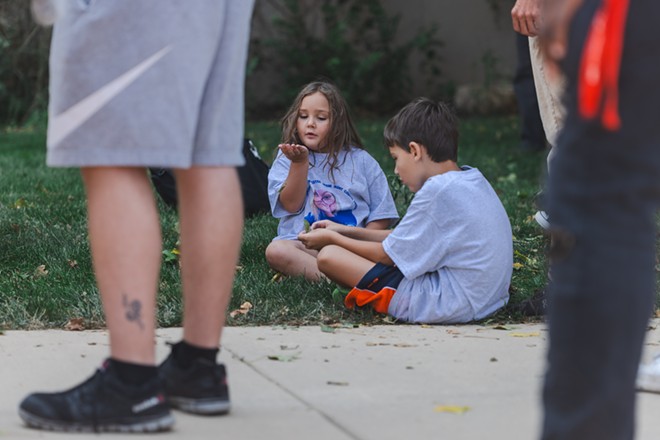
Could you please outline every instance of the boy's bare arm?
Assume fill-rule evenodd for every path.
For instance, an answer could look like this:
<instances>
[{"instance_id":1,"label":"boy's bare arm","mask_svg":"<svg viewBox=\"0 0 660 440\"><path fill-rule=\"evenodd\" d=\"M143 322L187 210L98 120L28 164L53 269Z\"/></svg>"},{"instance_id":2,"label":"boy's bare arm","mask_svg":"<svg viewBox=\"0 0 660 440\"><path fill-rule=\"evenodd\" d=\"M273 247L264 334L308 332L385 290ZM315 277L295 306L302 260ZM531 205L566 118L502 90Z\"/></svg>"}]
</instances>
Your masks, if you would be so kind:
<instances>
[{"instance_id":1,"label":"boy's bare arm","mask_svg":"<svg viewBox=\"0 0 660 440\"><path fill-rule=\"evenodd\" d=\"M375 263L381 263L387 265L394 265L394 263L383 249L382 240L378 241L371 241L354 239L346 236L339 236L335 244ZM365 230L365 231L384 232L386 231Z\"/></svg>"},{"instance_id":2,"label":"boy's bare arm","mask_svg":"<svg viewBox=\"0 0 660 440\"><path fill-rule=\"evenodd\" d=\"M298 238L307 248L312 249L319 250L328 245L337 245L353 253L369 260L375 263L380 263L388 265L395 264L385 252L381 241L373 241L351 238L336 231L325 228L318 228L309 232L299 234ZM354 228L358 230L364 228ZM382 233L387 231L378 231Z\"/></svg>"},{"instance_id":3,"label":"boy's bare arm","mask_svg":"<svg viewBox=\"0 0 660 440\"><path fill-rule=\"evenodd\" d=\"M358 240L372 242L382 242L391 232L391 230L383 229L377 229L357 227L343 225L327 220L324 220L313 223L312 230L323 229L334 231L346 237ZM384 220L388 223L389 223L389 220Z\"/></svg>"}]
</instances>

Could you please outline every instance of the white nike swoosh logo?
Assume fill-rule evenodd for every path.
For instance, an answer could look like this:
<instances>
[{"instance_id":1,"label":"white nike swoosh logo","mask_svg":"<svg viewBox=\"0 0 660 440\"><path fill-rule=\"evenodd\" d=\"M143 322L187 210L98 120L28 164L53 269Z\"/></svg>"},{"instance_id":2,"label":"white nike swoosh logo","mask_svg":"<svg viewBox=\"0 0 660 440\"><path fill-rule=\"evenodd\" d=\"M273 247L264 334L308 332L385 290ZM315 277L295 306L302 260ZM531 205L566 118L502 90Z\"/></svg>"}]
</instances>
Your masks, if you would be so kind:
<instances>
[{"instance_id":1,"label":"white nike swoosh logo","mask_svg":"<svg viewBox=\"0 0 660 440\"><path fill-rule=\"evenodd\" d=\"M49 147L55 146L70 134L77 129L116 96L124 90L143 74L147 70L171 50L171 46L167 46L99 89L58 115L50 119L48 126L48 131L47 142Z\"/></svg>"}]
</instances>

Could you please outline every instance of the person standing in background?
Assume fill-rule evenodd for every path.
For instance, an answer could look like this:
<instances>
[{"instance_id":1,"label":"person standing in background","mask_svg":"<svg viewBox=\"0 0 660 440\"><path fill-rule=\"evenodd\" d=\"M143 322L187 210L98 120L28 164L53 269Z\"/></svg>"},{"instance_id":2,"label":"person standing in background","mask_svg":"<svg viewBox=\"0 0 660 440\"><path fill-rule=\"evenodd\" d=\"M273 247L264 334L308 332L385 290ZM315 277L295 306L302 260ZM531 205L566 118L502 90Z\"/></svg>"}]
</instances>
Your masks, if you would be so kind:
<instances>
[{"instance_id":1,"label":"person standing in background","mask_svg":"<svg viewBox=\"0 0 660 440\"><path fill-rule=\"evenodd\" d=\"M555 148L558 132L562 128L565 112L561 99L562 94L565 87L565 80L559 75L550 78L544 64L544 57L539 47L538 34L543 22L542 10L545 0L517 0L511 11L513 29L520 34L529 37L529 47L531 63L540 115L547 141L551 148L547 158L547 172L550 173L552 159L556 152ZM541 207L534 217L541 227L547 230L550 226L550 219L543 206L543 197L540 201Z\"/></svg>"}]
</instances>

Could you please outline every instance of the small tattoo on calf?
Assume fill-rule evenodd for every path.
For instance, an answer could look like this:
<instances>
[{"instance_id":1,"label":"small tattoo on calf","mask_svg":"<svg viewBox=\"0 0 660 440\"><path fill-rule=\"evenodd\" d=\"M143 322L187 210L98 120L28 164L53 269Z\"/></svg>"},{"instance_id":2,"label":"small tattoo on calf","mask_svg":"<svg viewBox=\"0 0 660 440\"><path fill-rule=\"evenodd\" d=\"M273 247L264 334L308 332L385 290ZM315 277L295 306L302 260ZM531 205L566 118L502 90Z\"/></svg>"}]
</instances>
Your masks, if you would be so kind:
<instances>
[{"instance_id":1,"label":"small tattoo on calf","mask_svg":"<svg viewBox=\"0 0 660 440\"><path fill-rule=\"evenodd\" d=\"M139 326L140 330L144 330L144 325L142 321L142 304L139 300L135 300L129 301L127 294L123 294L122 302L123 306L126 311L125 316L128 321L134 322Z\"/></svg>"}]
</instances>

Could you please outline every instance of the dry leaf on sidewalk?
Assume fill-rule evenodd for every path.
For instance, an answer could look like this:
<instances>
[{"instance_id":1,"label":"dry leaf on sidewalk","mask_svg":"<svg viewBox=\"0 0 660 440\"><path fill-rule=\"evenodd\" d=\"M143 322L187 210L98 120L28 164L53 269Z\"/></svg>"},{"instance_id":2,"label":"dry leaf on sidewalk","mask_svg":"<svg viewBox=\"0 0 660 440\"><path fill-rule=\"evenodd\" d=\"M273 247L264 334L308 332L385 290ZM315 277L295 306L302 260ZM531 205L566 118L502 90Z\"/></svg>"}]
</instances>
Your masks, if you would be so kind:
<instances>
[{"instance_id":1,"label":"dry leaf on sidewalk","mask_svg":"<svg viewBox=\"0 0 660 440\"><path fill-rule=\"evenodd\" d=\"M511 335L509 336L516 337L522 337L520 338L527 337L536 337L540 336L540 332L514 332L509 334Z\"/></svg>"},{"instance_id":2,"label":"dry leaf on sidewalk","mask_svg":"<svg viewBox=\"0 0 660 440\"><path fill-rule=\"evenodd\" d=\"M300 353L294 353L296 354L288 355L270 355L266 357L270 360L284 362L291 362L299 358Z\"/></svg>"},{"instance_id":3,"label":"dry leaf on sidewalk","mask_svg":"<svg viewBox=\"0 0 660 440\"><path fill-rule=\"evenodd\" d=\"M442 412L454 414L463 414L471 409L470 408L469 406L444 405L438 405L434 408L434 412Z\"/></svg>"}]
</instances>

